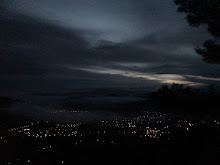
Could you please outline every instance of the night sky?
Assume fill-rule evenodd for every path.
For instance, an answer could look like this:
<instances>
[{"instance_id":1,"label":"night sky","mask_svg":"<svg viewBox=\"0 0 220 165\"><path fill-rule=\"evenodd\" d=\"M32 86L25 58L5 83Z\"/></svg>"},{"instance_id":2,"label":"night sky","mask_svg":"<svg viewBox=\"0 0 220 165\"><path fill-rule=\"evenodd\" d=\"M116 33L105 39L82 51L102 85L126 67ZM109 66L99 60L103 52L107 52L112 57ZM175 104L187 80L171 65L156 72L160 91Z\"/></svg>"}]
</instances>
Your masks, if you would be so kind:
<instances>
[{"instance_id":1,"label":"night sky","mask_svg":"<svg viewBox=\"0 0 220 165\"><path fill-rule=\"evenodd\" d=\"M192 86L196 86L214 84L219 84L220 80L220 72L219 65L202 62L202 58L194 51L194 47L201 46L204 40L211 38L205 26L194 28L189 26L184 14L177 12L177 7L172 0L163 1L159 0L81 0L1 0L0 29L1 29L0 48L1 52L0 59L0 87L1 95L9 95L20 94L24 92L61 91L86 88L127 87L144 87L149 88L158 87L163 83L169 84L174 83L184 84Z\"/></svg>"},{"instance_id":2,"label":"night sky","mask_svg":"<svg viewBox=\"0 0 220 165\"><path fill-rule=\"evenodd\" d=\"M220 0L0 0L0 164L55 165L65 164L127 165L150 164L177 165L202 164L220 165L220 113L219 109L220 91Z\"/></svg>"}]
</instances>

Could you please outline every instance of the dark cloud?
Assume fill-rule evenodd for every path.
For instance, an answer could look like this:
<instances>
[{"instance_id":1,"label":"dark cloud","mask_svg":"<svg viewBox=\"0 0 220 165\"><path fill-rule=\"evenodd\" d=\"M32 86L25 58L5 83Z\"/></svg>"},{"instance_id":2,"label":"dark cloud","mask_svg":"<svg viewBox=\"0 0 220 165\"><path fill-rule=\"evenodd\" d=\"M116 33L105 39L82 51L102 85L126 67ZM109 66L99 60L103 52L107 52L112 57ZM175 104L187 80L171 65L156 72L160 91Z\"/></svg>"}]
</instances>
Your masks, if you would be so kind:
<instances>
[{"instance_id":1,"label":"dark cloud","mask_svg":"<svg viewBox=\"0 0 220 165\"><path fill-rule=\"evenodd\" d=\"M204 27L199 29L188 27L183 15L176 13L176 8L173 2L151 1L132 1L134 0L116 2L115 0L107 1L71 1L67 0L63 1L30 1L22 0L18 2L14 1L11 5L9 3L4 5L4 12L0 16L2 37L0 39L1 45L0 66L1 80L1 88L11 90L58 90L90 87L94 88L103 87L156 86L161 83L182 82L187 84L206 83L216 83L220 80L213 80L211 77L219 77L220 73L218 65L212 65L203 63L200 58L194 51L194 47L201 44L209 36Z\"/></svg>"}]
</instances>

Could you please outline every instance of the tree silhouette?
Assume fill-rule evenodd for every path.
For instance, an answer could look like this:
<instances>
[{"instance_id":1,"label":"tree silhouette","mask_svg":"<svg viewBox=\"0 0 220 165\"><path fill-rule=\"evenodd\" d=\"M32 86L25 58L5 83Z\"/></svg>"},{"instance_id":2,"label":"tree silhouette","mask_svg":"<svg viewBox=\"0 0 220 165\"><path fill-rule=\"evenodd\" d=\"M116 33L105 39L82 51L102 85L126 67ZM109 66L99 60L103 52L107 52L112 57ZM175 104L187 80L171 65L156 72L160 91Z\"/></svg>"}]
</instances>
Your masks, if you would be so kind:
<instances>
[{"instance_id":1,"label":"tree silhouette","mask_svg":"<svg viewBox=\"0 0 220 165\"><path fill-rule=\"evenodd\" d=\"M220 47L219 43L220 31L220 0L174 0L175 4L179 6L178 9L179 12L183 12L187 14L187 16L186 17L188 21L190 26L197 27L203 24L207 25L207 29L209 33L213 36L213 39L205 41L203 45L204 48L198 48L200 47L195 48L195 51L202 56L203 56L203 60L210 63L215 63L220 64Z\"/></svg>"},{"instance_id":2,"label":"tree silhouette","mask_svg":"<svg viewBox=\"0 0 220 165\"><path fill-rule=\"evenodd\" d=\"M220 98L220 94L216 91L219 91L214 86L210 86L207 88L197 88L189 87L179 84L173 84L171 85L163 85L156 91L151 93L150 99L154 106L155 104L156 106L156 110L160 111L177 112L216 112L220 113L218 109L219 109L219 106L218 106Z\"/></svg>"}]
</instances>

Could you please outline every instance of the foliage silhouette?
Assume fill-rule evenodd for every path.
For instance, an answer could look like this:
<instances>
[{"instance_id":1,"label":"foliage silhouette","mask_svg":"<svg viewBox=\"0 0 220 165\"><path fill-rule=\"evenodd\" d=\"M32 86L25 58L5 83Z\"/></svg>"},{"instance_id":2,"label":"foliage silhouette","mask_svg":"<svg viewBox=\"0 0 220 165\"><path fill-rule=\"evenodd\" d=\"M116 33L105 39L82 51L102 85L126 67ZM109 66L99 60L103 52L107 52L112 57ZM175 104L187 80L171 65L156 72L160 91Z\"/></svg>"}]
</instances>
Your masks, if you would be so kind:
<instances>
[{"instance_id":1,"label":"foliage silhouette","mask_svg":"<svg viewBox=\"0 0 220 165\"><path fill-rule=\"evenodd\" d=\"M184 87L184 85L176 84L169 85L171 86L165 85L161 86L156 92L151 93L150 98L151 102L156 106L156 110L158 111L177 112L188 112L192 113L196 112L209 112L213 113L215 112L219 113L219 105L220 95L217 91L213 86L211 86L207 88L200 88Z\"/></svg>"},{"instance_id":2,"label":"foliage silhouette","mask_svg":"<svg viewBox=\"0 0 220 165\"><path fill-rule=\"evenodd\" d=\"M177 11L187 13L186 17L188 21L190 26L197 27L203 24L207 25L208 32L214 37L210 40L206 40L203 45L204 48L198 48L200 47L195 48L195 51L202 56L203 56L203 59L205 62L214 63L220 64L220 47L219 43L220 31L220 0L174 0L175 4L179 6Z\"/></svg>"}]
</instances>

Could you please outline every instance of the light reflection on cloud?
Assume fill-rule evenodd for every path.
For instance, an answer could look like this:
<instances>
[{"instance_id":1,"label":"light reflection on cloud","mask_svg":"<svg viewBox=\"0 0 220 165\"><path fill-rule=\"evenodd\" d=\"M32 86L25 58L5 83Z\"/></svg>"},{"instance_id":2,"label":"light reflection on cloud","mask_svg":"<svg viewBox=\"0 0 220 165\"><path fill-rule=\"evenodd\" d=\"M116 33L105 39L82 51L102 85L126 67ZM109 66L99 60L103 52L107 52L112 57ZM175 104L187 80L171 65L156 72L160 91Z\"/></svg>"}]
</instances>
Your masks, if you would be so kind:
<instances>
[{"instance_id":1,"label":"light reflection on cloud","mask_svg":"<svg viewBox=\"0 0 220 165\"><path fill-rule=\"evenodd\" d=\"M76 69L88 72L100 74L104 74L117 75L132 78L139 78L152 81L157 81L161 83L171 84L175 83L179 84L183 84L191 86L200 86L205 85L205 84L197 82L189 81L187 79L184 75L170 74L157 74L143 73L139 72L122 70L116 69L106 68L102 67L86 68L81 68L67 67L70 69Z\"/></svg>"},{"instance_id":2,"label":"light reflection on cloud","mask_svg":"<svg viewBox=\"0 0 220 165\"><path fill-rule=\"evenodd\" d=\"M194 78L202 80L216 81L219 81L220 83L220 78L206 77L202 76L190 75L185 75L190 78Z\"/></svg>"}]
</instances>

